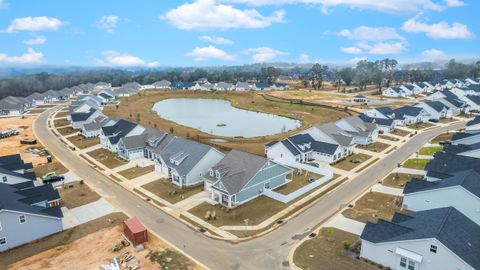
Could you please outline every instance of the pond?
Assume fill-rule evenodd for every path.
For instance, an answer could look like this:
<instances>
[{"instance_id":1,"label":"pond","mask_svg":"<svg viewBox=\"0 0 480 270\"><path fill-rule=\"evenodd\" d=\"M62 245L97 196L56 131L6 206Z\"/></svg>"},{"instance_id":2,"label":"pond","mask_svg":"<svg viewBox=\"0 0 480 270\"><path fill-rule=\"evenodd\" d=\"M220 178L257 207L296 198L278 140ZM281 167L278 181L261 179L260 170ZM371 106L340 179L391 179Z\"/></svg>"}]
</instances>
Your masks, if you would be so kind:
<instances>
[{"instance_id":1,"label":"pond","mask_svg":"<svg viewBox=\"0 0 480 270\"><path fill-rule=\"evenodd\" d=\"M277 134L295 129L301 126L300 121L276 115L245 110L233 107L228 100L215 99L187 98L174 98L160 101L155 104L152 110L158 114L161 118L186 126L197 129L203 132L218 136L231 137L242 137L247 138Z\"/></svg>"}]
</instances>

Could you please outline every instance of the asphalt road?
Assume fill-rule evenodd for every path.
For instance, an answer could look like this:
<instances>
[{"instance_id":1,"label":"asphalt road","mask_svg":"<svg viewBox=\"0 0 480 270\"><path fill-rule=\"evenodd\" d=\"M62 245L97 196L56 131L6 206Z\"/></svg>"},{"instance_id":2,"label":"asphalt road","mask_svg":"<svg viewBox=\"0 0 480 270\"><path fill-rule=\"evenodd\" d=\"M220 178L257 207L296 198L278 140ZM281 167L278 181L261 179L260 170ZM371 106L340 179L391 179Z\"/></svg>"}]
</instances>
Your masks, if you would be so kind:
<instances>
[{"instance_id":1,"label":"asphalt road","mask_svg":"<svg viewBox=\"0 0 480 270\"><path fill-rule=\"evenodd\" d=\"M89 166L87 162L79 158L68 149L50 130L47 123L49 113L55 109L52 109L41 114L34 123L33 129L40 142L70 170L91 185L118 208L128 214L137 216L145 225L148 229L153 231L169 242L185 252L211 269L230 269L234 270L247 269L290 269L285 264L289 252L292 246L307 235L372 185L380 180L404 160L414 153L423 145L434 137L446 131L460 128L464 126L464 122L445 127L432 129L408 139L407 143L391 154L324 197L314 205L269 234L251 241L234 244L209 238L198 232L192 230L182 223L118 185L99 172Z\"/></svg>"}]
</instances>

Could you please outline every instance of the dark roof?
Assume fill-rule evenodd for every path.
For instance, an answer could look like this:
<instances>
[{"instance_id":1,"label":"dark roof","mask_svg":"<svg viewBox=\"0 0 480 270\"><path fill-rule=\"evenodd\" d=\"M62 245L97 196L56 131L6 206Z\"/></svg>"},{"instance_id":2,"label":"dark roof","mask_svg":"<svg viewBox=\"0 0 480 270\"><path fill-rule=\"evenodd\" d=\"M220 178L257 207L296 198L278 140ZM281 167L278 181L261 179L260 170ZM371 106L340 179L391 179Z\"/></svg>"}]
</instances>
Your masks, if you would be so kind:
<instances>
[{"instance_id":1,"label":"dark roof","mask_svg":"<svg viewBox=\"0 0 480 270\"><path fill-rule=\"evenodd\" d=\"M46 200L47 201L52 201L59 200L60 198L59 192L50 184L46 185L44 185L32 187L24 189L20 189L17 193L27 197L31 199L28 199L33 203L37 202L39 201L35 201L34 197L40 199L40 201Z\"/></svg>"},{"instance_id":2,"label":"dark roof","mask_svg":"<svg viewBox=\"0 0 480 270\"><path fill-rule=\"evenodd\" d=\"M309 134L298 134L289 137L281 142L294 156L301 154L299 153L304 153L312 151L333 155L338 149L339 145L323 142L317 141Z\"/></svg>"},{"instance_id":3,"label":"dark roof","mask_svg":"<svg viewBox=\"0 0 480 270\"><path fill-rule=\"evenodd\" d=\"M415 116L414 117L419 115L423 109L424 108L420 108L412 106L404 106L394 110L395 116L396 118L401 117L403 118L404 115L413 116Z\"/></svg>"},{"instance_id":4,"label":"dark roof","mask_svg":"<svg viewBox=\"0 0 480 270\"><path fill-rule=\"evenodd\" d=\"M60 207L56 206L57 207L46 208L38 206L32 204L48 200L49 196L51 196L51 193L44 193L48 188L36 187L30 188L25 191L9 185L8 184L0 183L0 209L15 211L34 214L46 216L50 216L59 218L63 217ZM37 195L36 190L40 191Z\"/></svg>"},{"instance_id":5,"label":"dark roof","mask_svg":"<svg viewBox=\"0 0 480 270\"><path fill-rule=\"evenodd\" d=\"M444 151L445 152L449 154L457 154L466 152L474 150L480 149L480 141L479 143L475 143L470 145L460 144L456 145L448 144L445 146Z\"/></svg>"},{"instance_id":6,"label":"dark roof","mask_svg":"<svg viewBox=\"0 0 480 270\"><path fill-rule=\"evenodd\" d=\"M259 82L260 83L255 83L255 87L258 88L270 88L271 86L271 85L267 83L263 83Z\"/></svg>"},{"instance_id":7,"label":"dark roof","mask_svg":"<svg viewBox=\"0 0 480 270\"><path fill-rule=\"evenodd\" d=\"M90 118L96 111L96 109L92 108L91 107L88 111L84 112L73 113L71 114L71 118L72 122L79 122L84 121Z\"/></svg>"},{"instance_id":8,"label":"dark roof","mask_svg":"<svg viewBox=\"0 0 480 270\"><path fill-rule=\"evenodd\" d=\"M427 176L432 176L443 179L449 177L453 176L455 173L467 170L474 170L480 173L480 159L458 155L450 154L442 152L439 152L434 155L434 159L428 163L425 168L427 172Z\"/></svg>"},{"instance_id":9,"label":"dark roof","mask_svg":"<svg viewBox=\"0 0 480 270\"><path fill-rule=\"evenodd\" d=\"M317 141L313 141L312 145L312 149L316 152L329 154L332 155L336 152L339 147L339 145L323 142Z\"/></svg>"},{"instance_id":10,"label":"dark roof","mask_svg":"<svg viewBox=\"0 0 480 270\"><path fill-rule=\"evenodd\" d=\"M14 155L0 156L0 167L12 171L25 170L29 170L33 168L33 167L32 163L25 163L21 158L20 154L12 154Z\"/></svg>"},{"instance_id":11,"label":"dark roof","mask_svg":"<svg viewBox=\"0 0 480 270\"><path fill-rule=\"evenodd\" d=\"M119 119L114 125L101 127L103 128L102 129L103 133L107 136L112 144L116 144L123 137L135 128L138 125L123 119Z\"/></svg>"},{"instance_id":12,"label":"dark roof","mask_svg":"<svg viewBox=\"0 0 480 270\"><path fill-rule=\"evenodd\" d=\"M392 109L388 107L381 107L377 108L374 108L378 111L384 115L390 115L394 114L394 113L393 109Z\"/></svg>"},{"instance_id":13,"label":"dark roof","mask_svg":"<svg viewBox=\"0 0 480 270\"><path fill-rule=\"evenodd\" d=\"M35 173L32 172L18 173L14 171L9 170L2 167L0 167L0 171L1 173L17 177L22 178L23 178L27 181L28 180L36 180L36 178Z\"/></svg>"},{"instance_id":14,"label":"dark roof","mask_svg":"<svg viewBox=\"0 0 480 270\"><path fill-rule=\"evenodd\" d=\"M423 191L432 190L449 187L456 186L460 186L464 188L474 194L480 199L480 174L472 170L468 170L453 174L454 176L437 181L413 180L407 183L403 192L405 194L409 194Z\"/></svg>"},{"instance_id":15,"label":"dark roof","mask_svg":"<svg viewBox=\"0 0 480 270\"><path fill-rule=\"evenodd\" d=\"M467 122L466 126L468 127L469 126L475 125L480 123L480 116L476 116L474 119L468 122Z\"/></svg>"},{"instance_id":16,"label":"dark roof","mask_svg":"<svg viewBox=\"0 0 480 270\"><path fill-rule=\"evenodd\" d=\"M272 141L268 143L267 142L266 147L269 147L274 145L279 142L277 141Z\"/></svg>"},{"instance_id":17,"label":"dark roof","mask_svg":"<svg viewBox=\"0 0 480 270\"><path fill-rule=\"evenodd\" d=\"M357 95L355 95L354 98L361 99L365 99L367 98L363 95L359 94Z\"/></svg>"},{"instance_id":18,"label":"dark roof","mask_svg":"<svg viewBox=\"0 0 480 270\"><path fill-rule=\"evenodd\" d=\"M106 99L110 99L114 97L105 93L101 93L98 95Z\"/></svg>"},{"instance_id":19,"label":"dark roof","mask_svg":"<svg viewBox=\"0 0 480 270\"><path fill-rule=\"evenodd\" d=\"M480 132L456 132L452 137L451 141L454 141L470 137L478 135L480 135Z\"/></svg>"},{"instance_id":20,"label":"dark roof","mask_svg":"<svg viewBox=\"0 0 480 270\"><path fill-rule=\"evenodd\" d=\"M426 104L435 110L435 111L440 112L446 108L446 106L442 103L438 101L428 101L424 103Z\"/></svg>"},{"instance_id":21,"label":"dark roof","mask_svg":"<svg viewBox=\"0 0 480 270\"><path fill-rule=\"evenodd\" d=\"M395 213L391 222L380 220L375 224L368 221L361 235L361 239L374 243L392 242L435 238L469 265L475 269L480 269L480 226L461 213L453 207L447 207L405 214Z\"/></svg>"},{"instance_id":22,"label":"dark roof","mask_svg":"<svg viewBox=\"0 0 480 270\"><path fill-rule=\"evenodd\" d=\"M395 122L394 121L393 119L377 118L373 118L368 116L364 114L360 114L359 116L363 121L371 123L374 123L378 125L385 126L393 126L391 125Z\"/></svg>"}]
</instances>

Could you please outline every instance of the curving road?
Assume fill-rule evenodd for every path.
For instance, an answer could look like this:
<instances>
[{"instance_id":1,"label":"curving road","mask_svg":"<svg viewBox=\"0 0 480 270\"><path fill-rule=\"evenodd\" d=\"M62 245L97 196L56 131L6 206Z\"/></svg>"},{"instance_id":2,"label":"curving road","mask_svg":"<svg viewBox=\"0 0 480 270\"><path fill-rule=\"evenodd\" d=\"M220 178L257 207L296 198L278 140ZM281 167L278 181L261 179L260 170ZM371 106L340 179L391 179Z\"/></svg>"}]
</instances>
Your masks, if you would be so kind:
<instances>
[{"instance_id":1,"label":"curving road","mask_svg":"<svg viewBox=\"0 0 480 270\"><path fill-rule=\"evenodd\" d=\"M137 216L145 225L149 229L211 269L230 269L234 270L247 269L289 269L287 262L287 256L292 246L321 224L356 197L382 178L432 138L448 130L458 129L464 126L464 122L454 124L448 127L441 127L429 130L411 138L401 147L386 158L381 160L358 176L345 183L303 212L274 231L262 237L246 242L234 244L209 238L198 232L192 230L182 223L118 185L99 172L89 166L89 164L72 153L48 128L48 116L57 108L53 108L40 115L34 123L33 128L38 140L66 167L83 179L103 196L108 198L114 205L126 213Z\"/></svg>"}]
</instances>

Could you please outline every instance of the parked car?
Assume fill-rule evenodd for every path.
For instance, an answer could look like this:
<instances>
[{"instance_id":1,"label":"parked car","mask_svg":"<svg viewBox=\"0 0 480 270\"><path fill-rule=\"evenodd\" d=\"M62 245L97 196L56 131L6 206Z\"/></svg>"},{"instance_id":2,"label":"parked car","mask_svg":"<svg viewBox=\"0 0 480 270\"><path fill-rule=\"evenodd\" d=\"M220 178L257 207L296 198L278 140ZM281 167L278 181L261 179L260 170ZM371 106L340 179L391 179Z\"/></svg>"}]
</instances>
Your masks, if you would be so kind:
<instances>
[{"instance_id":1,"label":"parked car","mask_svg":"<svg viewBox=\"0 0 480 270\"><path fill-rule=\"evenodd\" d=\"M43 181L44 180L47 179L51 177L56 176L56 172L49 172L45 174L42 176Z\"/></svg>"},{"instance_id":2,"label":"parked car","mask_svg":"<svg viewBox=\"0 0 480 270\"><path fill-rule=\"evenodd\" d=\"M66 178L63 176L53 176L47 179L44 179L43 182L44 184L48 184L56 182L62 181Z\"/></svg>"},{"instance_id":3,"label":"parked car","mask_svg":"<svg viewBox=\"0 0 480 270\"><path fill-rule=\"evenodd\" d=\"M37 140L33 139L24 139L19 142L22 144L34 145L37 144Z\"/></svg>"}]
</instances>

